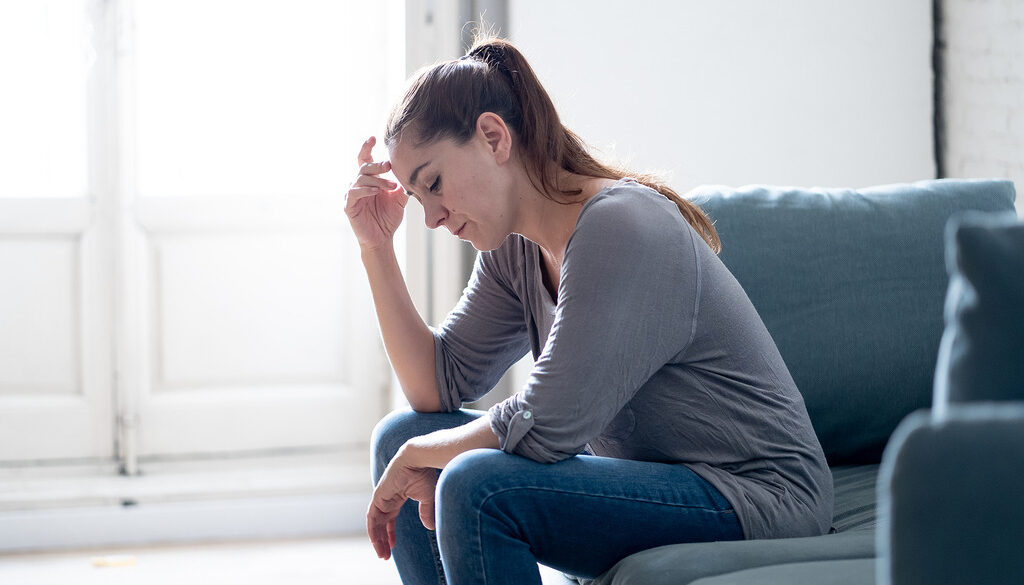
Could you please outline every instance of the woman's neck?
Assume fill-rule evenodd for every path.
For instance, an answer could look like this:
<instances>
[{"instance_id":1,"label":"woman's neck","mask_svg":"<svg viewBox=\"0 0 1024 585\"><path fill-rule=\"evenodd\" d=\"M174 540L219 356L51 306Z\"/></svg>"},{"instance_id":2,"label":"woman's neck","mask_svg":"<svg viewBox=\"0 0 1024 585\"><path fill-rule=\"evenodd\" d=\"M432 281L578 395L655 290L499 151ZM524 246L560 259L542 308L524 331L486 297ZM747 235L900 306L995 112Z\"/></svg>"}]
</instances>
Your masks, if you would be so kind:
<instances>
[{"instance_id":1,"label":"woman's neck","mask_svg":"<svg viewBox=\"0 0 1024 585\"><path fill-rule=\"evenodd\" d=\"M569 204L558 203L546 197L530 183L529 179L524 177L525 185L521 190L519 214L520 220L517 232L539 245L550 262L555 266L560 266L568 241L574 230L583 205L600 190L615 183L615 179L607 179L591 177L565 172L561 179L560 186L565 190L581 189L580 195L573 198L573 202Z\"/></svg>"}]
</instances>

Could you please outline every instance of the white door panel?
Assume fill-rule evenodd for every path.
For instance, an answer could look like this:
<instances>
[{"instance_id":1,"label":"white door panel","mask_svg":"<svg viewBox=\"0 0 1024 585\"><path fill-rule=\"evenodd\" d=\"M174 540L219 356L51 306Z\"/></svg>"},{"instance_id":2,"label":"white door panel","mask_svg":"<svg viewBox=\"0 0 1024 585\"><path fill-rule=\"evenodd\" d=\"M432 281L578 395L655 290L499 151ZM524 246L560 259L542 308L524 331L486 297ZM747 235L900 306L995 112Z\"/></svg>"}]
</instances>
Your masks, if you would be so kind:
<instances>
[{"instance_id":1,"label":"white door panel","mask_svg":"<svg viewBox=\"0 0 1024 585\"><path fill-rule=\"evenodd\" d=\"M372 303L339 198L250 198L240 207L236 197L143 198L137 202L139 220L134 229L136 246L144 252L133 279L137 320L132 321L132 338L141 340L134 362L141 365L132 380L138 386L138 456L175 455L305 447L364 445L386 405L387 366L374 330Z\"/></svg>"},{"instance_id":2,"label":"white door panel","mask_svg":"<svg viewBox=\"0 0 1024 585\"><path fill-rule=\"evenodd\" d=\"M86 0L45 1L0 3L0 214L0 462L22 464L35 461L109 458L114 454L112 389L113 385L111 307L110 220L95 212L92 194L103 188L103 176L87 173L90 149L103 149L89 131L88 99L98 73L92 48L101 35L90 26L90 3Z\"/></svg>"},{"instance_id":3,"label":"white door panel","mask_svg":"<svg viewBox=\"0 0 1024 585\"><path fill-rule=\"evenodd\" d=\"M370 293L344 211L344 192L357 171L356 154L366 136L380 133L400 68L387 80L387 46L403 33L387 19L395 3L339 3L332 0L244 3L231 0L185 0L173 3L135 2L127 4L128 50L119 53L126 82L121 101L135 131L126 137L124 188L130 202L123 236L125 260L122 370L124 374L126 426L122 436L126 460L306 448L366 448L372 428L387 406L388 365L378 336Z\"/></svg>"},{"instance_id":4,"label":"white door panel","mask_svg":"<svg viewBox=\"0 0 1024 585\"><path fill-rule=\"evenodd\" d=\"M53 459L110 458L113 452L110 281L100 276L109 273L102 230L93 222L88 199L80 198L0 199L0 315L0 461L19 462Z\"/></svg>"}]
</instances>

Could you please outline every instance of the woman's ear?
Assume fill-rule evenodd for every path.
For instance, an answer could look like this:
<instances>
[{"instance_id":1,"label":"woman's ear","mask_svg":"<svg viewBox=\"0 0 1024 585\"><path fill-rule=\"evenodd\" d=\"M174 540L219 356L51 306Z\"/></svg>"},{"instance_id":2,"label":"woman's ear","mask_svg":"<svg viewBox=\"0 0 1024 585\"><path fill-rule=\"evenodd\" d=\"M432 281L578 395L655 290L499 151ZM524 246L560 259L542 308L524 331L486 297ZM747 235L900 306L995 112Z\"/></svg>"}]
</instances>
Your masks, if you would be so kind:
<instances>
[{"instance_id":1,"label":"woman's ear","mask_svg":"<svg viewBox=\"0 0 1024 585\"><path fill-rule=\"evenodd\" d=\"M508 160L511 152L512 141L510 131L501 117L493 112L484 112L478 117L476 128L477 134L486 146L489 153L493 155L498 164L502 164Z\"/></svg>"}]
</instances>

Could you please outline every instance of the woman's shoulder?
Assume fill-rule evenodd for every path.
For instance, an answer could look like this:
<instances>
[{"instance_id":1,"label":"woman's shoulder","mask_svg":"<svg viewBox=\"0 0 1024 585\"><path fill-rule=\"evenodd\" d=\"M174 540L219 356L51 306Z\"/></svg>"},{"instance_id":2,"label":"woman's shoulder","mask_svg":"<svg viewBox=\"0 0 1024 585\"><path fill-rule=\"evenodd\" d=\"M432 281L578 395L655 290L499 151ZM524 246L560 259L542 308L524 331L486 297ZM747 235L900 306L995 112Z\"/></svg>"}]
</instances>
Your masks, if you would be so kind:
<instances>
[{"instance_id":1,"label":"woman's shoulder","mask_svg":"<svg viewBox=\"0 0 1024 585\"><path fill-rule=\"evenodd\" d=\"M651 244L667 240L677 244L681 237L687 236L688 226L675 203L654 189L627 176L615 184L600 191L583 204L573 235L573 239L614 238L644 241Z\"/></svg>"}]
</instances>

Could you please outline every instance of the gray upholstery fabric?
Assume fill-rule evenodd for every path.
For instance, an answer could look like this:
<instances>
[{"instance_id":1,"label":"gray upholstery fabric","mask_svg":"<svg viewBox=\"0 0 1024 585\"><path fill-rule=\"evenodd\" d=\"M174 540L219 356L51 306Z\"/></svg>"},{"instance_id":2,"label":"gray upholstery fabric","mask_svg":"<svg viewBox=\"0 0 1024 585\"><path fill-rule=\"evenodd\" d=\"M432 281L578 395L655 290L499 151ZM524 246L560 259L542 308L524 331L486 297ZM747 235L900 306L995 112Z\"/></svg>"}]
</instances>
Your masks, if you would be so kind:
<instances>
[{"instance_id":1,"label":"gray upholstery fabric","mask_svg":"<svg viewBox=\"0 0 1024 585\"><path fill-rule=\"evenodd\" d=\"M946 260L950 278L946 302L946 329L943 335L935 378L935 404L937 408L944 403L977 400L1024 400L1024 225L1013 212L1005 214L984 214L975 212L956 216L949 221L946 231Z\"/></svg>"},{"instance_id":2,"label":"gray upholstery fabric","mask_svg":"<svg viewBox=\"0 0 1024 585\"><path fill-rule=\"evenodd\" d=\"M1021 488L1024 483L1024 402L950 404L942 421L935 421L928 411L918 411L901 423L886 450L879 477L879 541L880 585L932 585L972 583L999 584L1024 584L1024 557L1021 553L1021 537L1024 532L1024 503Z\"/></svg>"},{"instance_id":3,"label":"gray upholstery fabric","mask_svg":"<svg viewBox=\"0 0 1024 585\"><path fill-rule=\"evenodd\" d=\"M715 186L699 187L687 195L710 215L723 242L721 258L743 286L769 330L804 397L813 424L830 464L878 463L884 444L900 420L912 410L930 405L938 344L943 330L942 311L947 282L942 245L947 218L963 210L1010 211L1016 194L1012 181L945 179L854 190L761 186L749 186L736 189Z\"/></svg>"},{"instance_id":4,"label":"gray upholstery fabric","mask_svg":"<svg viewBox=\"0 0 1024 585\"><path fill-rule=\"evenodd\" d=\"M854 531L845 533L804 538L751 540L676 545L643 551L625 558L594 582L595 585L686 585L700 578L780 564L819 561L823 559L841 560L846 559L873 558L875 553L874 543L875 537L873 531Z\"/></svg>"},{"instance_id":5,"label":"gray upholstery fabric","mask_svg":"<svg viewBox=\"0 0 1024 585\"><path fill-rule=\"evenodd\" d=\"M834 534L810 538L735 541L667 546L633 554L591 583L597 585L868 584L889 573L877 570L874 545L889 546L887 527L876 525L876 504L882 485L877 464L890 434L908 413L931 404L933 378L943 323L943 307L947 281L942 249L946 220L965 211L1010 212L1016 194L1011 181L946 179L857 190L753 186L736 189L703 186L688 195L710 215L723 241L722 258L748 294L771 333L803 395L817 433L830 460L835 486ZM1018 492L1006 486L1024 485L1024 424L1012 431L1000 422L1000 430L976 439L964 428L960 455L984 447L969 465L937 454L944 443L910 448L912 463L894 479L895 503L906 502L905 512L896 511L893 531L898 570L912 573L935 556L944 557L940 565L966 561L962 549L945 540L959 536L957 524L972 524L985 532L966 547L978 563L1000 554L993 567L1010 562L1006 551L1018 544L1024 504L1012 499ZM1005 582L984 571L952 579L928 572L929 578L894 583ZM978 522L969 503L991 492L1003 511L985 505ZM991 477L1000 474L998 482L974 486L970 477ZM1014 436L1012 444L999 447L990 438ZM1013 566L1003 570L1024 584ZM992 465L991 452L999 452L1000 465ZM1010 451L1010 467L1003 467L1005 450ZM920 530L933 535L920 540ZM950 500L955 490L968 489ZM923 543L938 546L924 551Z\"/></svg>"},{"instance_id":6,"label":"gray upholstery fabric","mask_svg":"<svg viewBox=\"0 0 1024 585\"><path fill-rule=\"evenodd\" d=\"M877 498L876 483L879 465L871 465L834 467L831 469L835 488L835 504L833 516L833 526L838 532L874 530L876 523L876 506Z\"/></svg>"},{"instance_id":7,"label":"gray upholstery fabric","mask_svg":"<svg viewBox=\"0 0 1024 585\"><path fill-rule=\"evenodd\" d=\"M691 585L873 585L875 581L875 559L858 559L856 560L826 561L784 564L741 571L714 577L705 578L693 581Z\"/></svg>"},{"instance_id":8,"label":"gray upholstery fabric","mask_svg":"<svg viewBox=\"0 0 1024 585\"><path fill-rule=\"evenodd\" d=\"M687 544L662 547L635 554L622 561L597 580L584 582L596 585L631 585L635 584L666 585L682 585L699 578L769 565L835 559L869 558L874 556L876 483L878 465L836 467L832 469L835 491L835 505L833 526L841 533L809 538L751 540L727 542Z\"/></svg>"}]
</instances>

